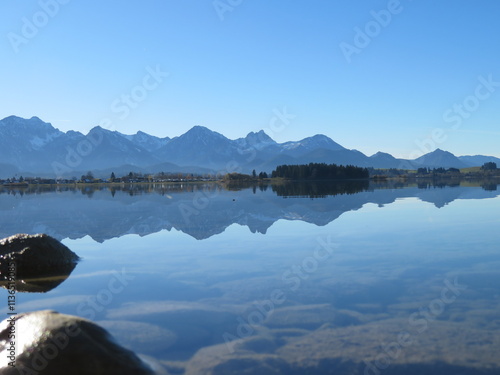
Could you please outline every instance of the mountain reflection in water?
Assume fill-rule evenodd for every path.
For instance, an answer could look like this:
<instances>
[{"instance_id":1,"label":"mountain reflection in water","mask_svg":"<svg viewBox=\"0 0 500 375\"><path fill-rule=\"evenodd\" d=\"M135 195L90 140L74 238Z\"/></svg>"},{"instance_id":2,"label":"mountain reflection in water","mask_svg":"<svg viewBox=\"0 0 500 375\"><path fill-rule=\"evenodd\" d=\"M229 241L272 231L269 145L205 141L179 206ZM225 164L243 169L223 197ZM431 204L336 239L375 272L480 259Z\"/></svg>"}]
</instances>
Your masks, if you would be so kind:
<instances>
[{"instance_id":1,"label":"mountain reflection in water","mask_svg":"<svg viewBox=\"0 0 500 375\"><path fill-rule=\"evenodd\" d=\"M277 184L241 185L223 186L215 183L137 184L124 185L78 186L65 185L55 186L32 186L25 188L0 188L0 236L5 237L15 233L33 233L44 232L60 240L65 238L76 239L88 235L98 242L128 234L146 235L163 230L177 229L199 240L221 233L233 223L247 226L253 232L266 233L267 229L280 219L305 221L320 226L330 223L345 212L357 210L367 203L382 205L391 203L400 198L415 197L441 208L457 199L479 199L497 196L496 184L490 182L438 183L422 182L418 184L407 184L400 182L377 183L366 181L344 181L340 182L294 182ZM282 198L317 198L317 202L304 204L296 200Z\"/></svg>"},{"instance_id":2,"label":"mountain reflection in water","mask_svg":"<svg viewBox=\"0 0 500 375\"><path fill-rule=\"evenodd\" d=\"M497 185L490 182L432 183L426 180L416 184L351 181L338 184L299 183L268 185L168 184L40 189L4 190L0 194L0 228L6 235L18 232L45 232L61 239L83 259L64 282L46 293L23 293L18 311L51 309L88 318L109 330L121 345L159 361L171 374L298 374L408 375L500 374L500 324L498 318L500 271L498 248L499 203ZM115 280L123 280L118 293L111 293L108 286Z\"/></svg>"}]
</instances>

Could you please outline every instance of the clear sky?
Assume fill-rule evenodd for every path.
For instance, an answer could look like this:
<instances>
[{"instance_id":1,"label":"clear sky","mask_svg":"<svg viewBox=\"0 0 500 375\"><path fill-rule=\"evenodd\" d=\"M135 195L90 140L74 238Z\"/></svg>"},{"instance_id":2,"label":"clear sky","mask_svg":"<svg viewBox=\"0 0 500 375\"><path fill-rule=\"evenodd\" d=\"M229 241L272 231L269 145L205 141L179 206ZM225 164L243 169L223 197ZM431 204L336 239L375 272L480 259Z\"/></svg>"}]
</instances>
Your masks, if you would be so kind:
<instances>
[{"instance_id":1,"label":"clear sky","mask_svg":"<svg viewBox=\"0 0 500 375\"><path fill-rule=\"evenodd\" d=\"M263 129L277 141L297 140L319 133L325 134L345 147L357 149L369 155L381 150L405 158L440 148L458 155L483 154L500 157L500 2L496 0L418 0L364 1L342 0L184 0L103 1L89 0L0 0L0 118L12 115L24 117L37 116L64 131L74 129L85 133L97 124L128 134L141 130L157 136L178 136L196 125L203 125L232 139Z\"/></svg>"}]
</instances>

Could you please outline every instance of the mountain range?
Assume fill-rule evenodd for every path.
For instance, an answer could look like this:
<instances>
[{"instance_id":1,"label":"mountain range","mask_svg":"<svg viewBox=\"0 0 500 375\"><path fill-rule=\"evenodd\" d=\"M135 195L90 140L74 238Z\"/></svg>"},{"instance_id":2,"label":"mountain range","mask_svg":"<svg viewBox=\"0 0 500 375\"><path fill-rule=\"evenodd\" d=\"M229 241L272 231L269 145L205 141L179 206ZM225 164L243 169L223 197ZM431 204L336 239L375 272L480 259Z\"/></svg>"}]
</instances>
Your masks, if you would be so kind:
<instances>
[{"instance_id":1,"label":"mountain range","mask_svg":"<svg viewBox=\"0 0 500 375\"><path fill-rule=\"evenodd\" d=\"M481 155L458 157L446 151L438 149L413 160L398 159L387 153L381 152L368 156L354 149L347 149L326 136L319 134L297 141L277 143L263 131L249 133L246 137L232 140L203 126L195 126L181 136L160 138L140 131L133 135L127 135L95 126L86 135L75 131L63 132L37 117L26 119L14 116L9 116L0 121L0 178L7 178L15 175L49 177L74 177L90 171L97 177L108 177L112 170L118 176L131 171L145 173L169 172L194 173L206 173L239 171L247 174L253 170L270 172L278 165L317 162L348 164L364 167L415 169L421 167L462 168L481 165L490 161L500 164L500 158Z\"/></svg>"}]
</instances>

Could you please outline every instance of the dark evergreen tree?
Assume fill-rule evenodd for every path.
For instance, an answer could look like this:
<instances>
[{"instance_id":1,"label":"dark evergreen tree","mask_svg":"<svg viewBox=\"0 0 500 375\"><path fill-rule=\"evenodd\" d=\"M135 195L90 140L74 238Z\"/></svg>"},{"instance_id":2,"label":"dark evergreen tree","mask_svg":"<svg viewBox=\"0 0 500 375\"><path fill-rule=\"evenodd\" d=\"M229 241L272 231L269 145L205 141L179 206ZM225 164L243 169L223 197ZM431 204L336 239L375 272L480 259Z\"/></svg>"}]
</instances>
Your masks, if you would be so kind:
<instances>
[{"instance_id":1,"label":"dark evergreen tree","mask_svg":"<svg viewBox=\"0 0 500 375\"><path fill-rule=\"evenodd\" d=\"M288 178L296 180L324 180L347 179L364 179L369 177L369 172L367 168L363 168L350 165L345 166L341 165L321 163L311 163L307 165L283 165L277 166L275 170L272 173L272 177L277 177Z\"/></svg>"},{"instance_id":2,"label":"dark evergreen tree","mask_svg":"<svg viewBox=\"0 0 500 375\"><path fill-rule=\"evenodd\" d=\"M483 170L496 170L497 168L497 164L493 162L487 162L486 164L485 162L481 168Z\"/></svg>"}]
</instances>

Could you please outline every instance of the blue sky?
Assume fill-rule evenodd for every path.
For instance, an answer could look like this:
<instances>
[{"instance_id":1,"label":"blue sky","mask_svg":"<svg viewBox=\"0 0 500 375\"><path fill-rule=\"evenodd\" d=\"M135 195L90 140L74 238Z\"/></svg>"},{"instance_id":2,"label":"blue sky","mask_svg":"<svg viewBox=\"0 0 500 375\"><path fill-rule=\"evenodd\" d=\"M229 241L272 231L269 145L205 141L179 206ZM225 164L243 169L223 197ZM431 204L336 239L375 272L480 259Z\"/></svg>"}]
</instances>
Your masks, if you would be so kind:
<instances>
[{"instance_id":1,"label":"blue sky","mask_svg":"<svg viewBox=\"0 0 500 375\"><path fill-rule=\"evenodd\" d=\"M85 133L97 124L128 134L141 130L157 136L178 136L196 125L203 125L232 139L263 129L277 141L297 140L320 132L348 148L355 148L369 155L381 150L399 157L415 157L439 147L459 155L484 154L500 157L500 22L500 1L428 0L355 1L349 0L274 1L264 0L150 0L146 1L4 0L0 4L0 118L12 115L24 117L37 116L64 131L74 129Z\"/></svg>"}]
</instances>

